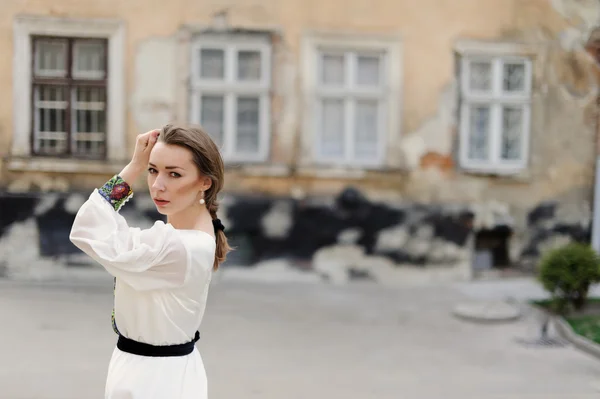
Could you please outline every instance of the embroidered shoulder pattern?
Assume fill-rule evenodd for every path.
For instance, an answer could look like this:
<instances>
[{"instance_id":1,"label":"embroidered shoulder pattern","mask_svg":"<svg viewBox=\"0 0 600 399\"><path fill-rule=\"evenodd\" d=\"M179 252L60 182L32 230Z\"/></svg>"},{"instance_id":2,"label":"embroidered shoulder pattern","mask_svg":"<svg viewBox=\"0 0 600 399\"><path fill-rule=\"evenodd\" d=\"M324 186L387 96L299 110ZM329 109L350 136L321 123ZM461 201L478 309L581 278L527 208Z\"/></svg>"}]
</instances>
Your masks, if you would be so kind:
<instances>
[{"instance_id":1,"label":"embroidered shoulder pattern","mask_svg":"<svg viewBox=\"0 0 600 399\"><path fill-rule=\"evenodd\" d=\"M120 176L116 175L109 180L98 190L101 196L112 205L114 209L118 212L125 203L133 196L133 192L131 188L128 183L123 180Z\"/></svg>"}]
</instances>

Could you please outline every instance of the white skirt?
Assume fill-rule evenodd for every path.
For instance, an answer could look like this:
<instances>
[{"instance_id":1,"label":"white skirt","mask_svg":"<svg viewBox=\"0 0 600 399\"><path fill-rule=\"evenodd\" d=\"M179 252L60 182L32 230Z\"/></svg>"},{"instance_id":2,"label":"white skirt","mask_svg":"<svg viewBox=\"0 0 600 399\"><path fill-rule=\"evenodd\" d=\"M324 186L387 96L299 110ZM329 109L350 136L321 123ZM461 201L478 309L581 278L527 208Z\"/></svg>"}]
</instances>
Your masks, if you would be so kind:
<instances>
[{"instance_id":1,"label":"white skirt","mask_svg":"<svg viewBox=\"0 0 600 399\"><path fill-rule=\"evenodd\" d=\"M177 357L152 357L140 356L124 352L115 347L109 366L106 384L105 399L207 399L207 380L204 365L200 354L197 348L189 355Z\"/></svg>"}]
</instances>

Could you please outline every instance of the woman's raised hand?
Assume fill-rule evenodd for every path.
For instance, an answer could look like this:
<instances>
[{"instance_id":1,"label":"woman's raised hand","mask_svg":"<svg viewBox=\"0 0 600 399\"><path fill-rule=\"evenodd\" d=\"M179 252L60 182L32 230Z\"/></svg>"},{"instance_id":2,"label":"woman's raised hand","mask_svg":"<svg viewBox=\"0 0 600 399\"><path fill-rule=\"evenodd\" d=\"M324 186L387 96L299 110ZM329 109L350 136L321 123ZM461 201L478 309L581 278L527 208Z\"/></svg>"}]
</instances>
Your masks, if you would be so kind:
<instances>
[{"instance_id":1,"label":"woman's raised hand","mask_svg":"<svg viewBox=\"0 0 600 399\"><path fill-rule=\"evenodd\" d=\"M156 129L139 135L137 136L135 148L131 163L140 168L145 169L148 165L150 153L152 149L156 143L160 132L160 130Z\"/></svg>"},{"instance_id":2,"label":"woman's raised hand","mask_svg":"<svg viewBox=\"0 0 600 399\"><path fill-rule=\"evenodd\" d=\"M134 153L130 162L121 172L119 175L125 182L132 184L148 166L149 158L152 149L156 143L160 132L160 129L155 129L137 136Z\"/></svg>"}]
</instances>

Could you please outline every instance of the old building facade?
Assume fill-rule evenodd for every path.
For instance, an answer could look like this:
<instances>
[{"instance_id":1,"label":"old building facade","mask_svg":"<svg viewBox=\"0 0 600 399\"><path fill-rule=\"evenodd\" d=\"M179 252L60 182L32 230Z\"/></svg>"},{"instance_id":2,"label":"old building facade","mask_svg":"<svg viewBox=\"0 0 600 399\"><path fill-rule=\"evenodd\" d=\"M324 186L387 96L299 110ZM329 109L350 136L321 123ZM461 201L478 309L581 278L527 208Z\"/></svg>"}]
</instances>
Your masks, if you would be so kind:
<instances>
[{"instance_id":1,"label":"old building facade","mask_svg":"<svg viewBox=\"0 0 600 399\"><path fill-rule=\"evenodd\" d=\"M229 263L249 265L280 259L342 282L354 277L369 277L383 282L418 276L470 279L476 270L508 267L531 271L543 250L570 240L590 241L597 146L598 77L596 29L600 24L600 3L590 0L494 0L420 1L418 9L409 1L230 1L226 5L178 0L165 3L69 0L20 2L8 0L0 17L1 41L0 84L5 90L0 109L0 251L4 274L32 275L80 264L82 258L67 240L73 215L92 189L122 168L131 156L135 135L172 121L201 123L221 146L227 165L227 180L220 213L237 248ZM157 216L140 180L134 187L139 192L123 215L141 227Z\"/></svg>"}]
</instances>

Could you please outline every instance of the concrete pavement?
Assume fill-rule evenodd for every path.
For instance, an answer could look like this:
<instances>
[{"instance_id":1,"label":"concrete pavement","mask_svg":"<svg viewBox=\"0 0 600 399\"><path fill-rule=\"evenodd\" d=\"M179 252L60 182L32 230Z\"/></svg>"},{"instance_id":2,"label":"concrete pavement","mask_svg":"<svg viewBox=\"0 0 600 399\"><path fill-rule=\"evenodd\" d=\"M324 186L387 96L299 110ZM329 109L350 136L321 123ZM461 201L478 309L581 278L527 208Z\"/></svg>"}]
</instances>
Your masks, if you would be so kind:
<instances>
[{"instance_id":1,"label":"concrete pavement","mask_svg":"<svg viewBox=\"0 0 600 399\"><path fill-rule=\"evenodd\" d=\"M535 285L527 280L499 283L490 282L411 286L390 288L364 283L342 286L308 283L268 283L224 279L213 285L199 345L207 369L210 399L251 398L276 399L367 399L501 399L583 399L600 397L600 362L571 348L528 348L517 344L516 339L537 337L539 324L533 315L527 314L517 322L495 325L481 325L458 320L451 315L453 305L470 298L493 299L500 297L525 295L525 290L535 291ZM107 364L116 339L110 326L111 286L106 278L96 282L53 284L0 281L0 318L2 322L0 348L0 399L83 399L102 398Z\"/></svg>"}]
</instances>

